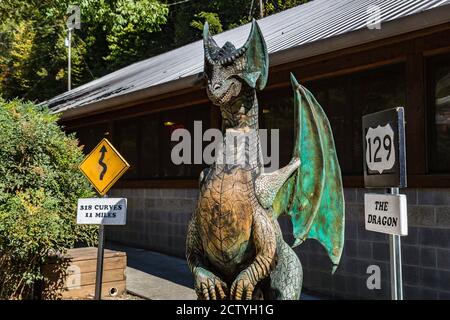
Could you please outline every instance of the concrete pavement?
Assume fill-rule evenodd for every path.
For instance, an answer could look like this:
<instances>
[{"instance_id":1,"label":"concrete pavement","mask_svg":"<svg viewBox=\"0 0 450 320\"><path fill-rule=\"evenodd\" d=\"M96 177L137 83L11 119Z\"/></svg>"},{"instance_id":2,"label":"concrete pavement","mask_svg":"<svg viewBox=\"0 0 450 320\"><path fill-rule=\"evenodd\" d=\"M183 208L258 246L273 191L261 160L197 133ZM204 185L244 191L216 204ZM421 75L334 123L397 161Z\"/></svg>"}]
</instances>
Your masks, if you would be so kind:
<instances>
[{"instance_id":1,"label":"concrete pavement","mask_svg":"<svg viewBox=\"0 0 450 320\"><path fill-rule=\"evenodd\" d=\"M135 248L108 242L106 248L114 250L123 251L127 253L127 262L126 277L127 291L142 298L153 300L196 300L196 295L193 289L193 277L189 269L185 260L178 258L143 249ZM307 295L302 293L302 300L317 300L318 298Z\"/></svg>"},{"instance_id":2,"label":"concrete pavement","mask_svg":"<svg viewBox=\"0 0 450 320\"><path fill-rule=\"evenodd\" d=\"M170 256L142 249L124 246L114 243L108 243L108 248L114 250L125 251L127 255L126 283L128 292L146 299L155 300L196 300L196 295L193 289L193 278L187 265L185 260Z\"/></svg>"}]
</instances>

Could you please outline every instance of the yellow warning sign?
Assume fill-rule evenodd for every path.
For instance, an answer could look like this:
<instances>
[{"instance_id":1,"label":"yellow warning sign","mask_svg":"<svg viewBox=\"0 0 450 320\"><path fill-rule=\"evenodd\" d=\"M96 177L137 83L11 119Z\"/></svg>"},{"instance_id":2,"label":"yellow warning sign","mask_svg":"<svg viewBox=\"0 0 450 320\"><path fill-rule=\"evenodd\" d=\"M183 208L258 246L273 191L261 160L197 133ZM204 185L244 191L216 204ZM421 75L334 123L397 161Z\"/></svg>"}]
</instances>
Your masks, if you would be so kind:
<instances>
[{"instance_id":1,"label":"yellow warning sign","mask_svg":"<svg viewBox=\"0 0 450 320\"><path fill-rule=\"evenodd\" d=\"M103 139L87 156L80 165L79 168L95 188L100 195L105 195L114 184L126 171L130 166L124 158L119 153L107 139Z\"/></svg>"}]
</instances>

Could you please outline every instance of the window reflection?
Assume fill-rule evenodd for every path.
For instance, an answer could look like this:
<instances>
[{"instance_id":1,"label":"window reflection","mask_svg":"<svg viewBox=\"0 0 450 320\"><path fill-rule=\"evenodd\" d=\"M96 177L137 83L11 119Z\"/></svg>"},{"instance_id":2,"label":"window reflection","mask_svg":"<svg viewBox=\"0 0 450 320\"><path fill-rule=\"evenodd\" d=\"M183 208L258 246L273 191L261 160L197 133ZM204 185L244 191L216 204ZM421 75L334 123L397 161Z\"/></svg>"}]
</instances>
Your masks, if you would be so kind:
<instances>
[{"instance_id":1,"label":"window reflection","mask_svg":"<svg viewBox=\"0 0 450 320\"><path fill-rule=\"evenodd\" d=\"M132 179L138 177L138 156L139 158L138 149L138 131L139 129L137 121L132 119L130 120L125 120L117 122L115 126L114 139L114 143L116 147L120 153L127 161L130 165L130 167L124 175L124 179Z\"/></svg>"},{"instance_id":2,"label":"window reflection","mask_svg":"<svg viewBox=\"0 0 450 320\"><path fill-rule=\"evenodd\" d=\"M431 171L441 173L446 172L450 172L450 57L444 57L431 64L432 100L432 105L434 113L433 126L431 158Z\"/></svg>"},{"instance_id":3,"label":"window reflection","mask_svg":"<svg viewBox=\"0 0 450 320\"><path fill-rule=\"evenodd\" d=\"M79 141L79 145L83 147L83 151L86 155L90 153L100 141L104 138L109 138L108 125L107 123L100 123L93 126L84 127L77 130L75 130L75 135Z\"/></svg>"},{"instance_id":4,"label":"window reflection","mask_svg":"<svg viewBox=\"0 0 450 320\"><path fill-rule=\"evenodd\" d=\"M343 174L350 175L362 175L362 145L361 120L363 115L383 110L406 105L406 82L404 65L395 65L344 76L314 81L304 84L314 95L323 108L329 119L333 132L337 153ZM286 165L291 160L294 134L293 129L294 114L293 108L292 90L284 90L277 93L270 93L263 95L260 103L267 111L262 113L262 127L271 129L280 128L280 166Z\"/></svg>"},{"instance_id":5,"label":"window reflection","mask_svg":"<svg viewBox=\"0 0 450 320\"><path fill-rule=\"evenodd\" d=\"M140 149L139 147L140 153L139 165L141 169L140 178L143 179L151 179L159 177L160 169L161 164L159 151L161 143L161 139L159 139L159 135L160 127L159 129L160 120L158 114L152 114L142 118L141 132Z\"/></svg>"},{"instance_id":6,"label":"window reflection","mask_svg":"<svg viewBox=\"0 0 450 320\"><path fill-rule=\"evenodd\" d=\"M260 127L271 130L272 129L279 129L279 166L281 167L288 164L292 156L293 147L295 138L293 133L294 123L294 111L292 93L283 97L271 100L267 103L260 103L260 108L262 108L262 112L260 112ZM270 153L272 149L271 132L267 131L267 146L261 146L265 149L264 152L270 157L274 157Z\"/></svg>"},{"instance_id":7,"label":"window reflection","mask_svg":"<svg viewBox=\"0 0 450 320\"><path fill-rule=\"evenodd\" d=\"M193 164L194 132L194 121L200 121L202 126L202 133L197 138L201 144L203 132L210 128L210 106L204 105L155 113L123 120L114 121L114 134L112 143L124 157L130 165L130 169L125 174L122 179L127 180L172 179L197 179L205 164ZM180 128L187 129L191 135L192 157L191 164L174 165L172 161L171 154L173 146L179 142L171 142L171 135L174 130ZM81 145L85 145L84 150L86 154L92 150L103 137L108 127L106 123L86 127L82 127L76 130ZM204 148L207 143L203 143Z\"/></svg>"},{"instance_id":8,"label":"window reflection","mask_svg":"<svg viewBox=\"0 0 450 320\"><path fill-rule=\"evenodd\" d=\"M363 115L382 110L406 105L406 85L404 65L400 64L348 75L305 83L306 87L311 91L322 106L329 119L333 132L336 148L342 171L346 175L362 175L362 144L361 119ZM202 121L202 133L210 127L211 107L206 105L161 112L114 122L114 143L132 166L124 178L131 180L197 178L205 164L174 165L171 160L171 150L176 142L171 142L171 134L174 128L186 128L194 139L194 121ZM260 112L260 128L279 129L279 138L280 166L286 165L291 159L294 142L294 110L292 88L263 91L259 96ZM449 67L440 67L436 73L436 132L437 158L442 160L436 162L436 168L448 171L450 164L450 140L449 136L450 106ZM92 149L100 140L107 128L106 124L102 127L82 128L78 133L82 141L88 141L87 151ZM192 143L192 164L194 153L194 144ZM271 149L270 133L269 135L269 154ZM203 141L203 148L209 143Z\"/></svg>"}]
</instances>

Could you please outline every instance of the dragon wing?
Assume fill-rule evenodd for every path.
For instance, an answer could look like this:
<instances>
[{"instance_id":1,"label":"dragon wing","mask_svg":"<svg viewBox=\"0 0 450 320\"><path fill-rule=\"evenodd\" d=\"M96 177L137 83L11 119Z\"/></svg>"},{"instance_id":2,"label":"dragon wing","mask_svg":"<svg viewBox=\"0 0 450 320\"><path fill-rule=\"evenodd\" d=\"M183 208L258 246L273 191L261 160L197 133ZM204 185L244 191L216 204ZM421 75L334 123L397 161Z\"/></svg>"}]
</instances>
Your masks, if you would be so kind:
<instances>
[{"instance_id":1,"label":"dragon wing","mask_svg":"<svg viewBox=\"0 0 450 320\"><path fill-rule=\"evenodd\" d=\"M296 240L294 246L298 245L309 238L317 239L325 248L334 266L333 271L335 271L340 260L344 243L344 200L341 173L335 149L334 140L329 122L322 108L312 94L305 88L298 83L292 73L291 80L295 94L295 108L297 115L297 134L292 163L299 160L299 164L290 176L286 178L273 199L272 205L273 211L276 216L286 213L290 215L293 227L293 233Z\"/></svg>"}]
</instances>

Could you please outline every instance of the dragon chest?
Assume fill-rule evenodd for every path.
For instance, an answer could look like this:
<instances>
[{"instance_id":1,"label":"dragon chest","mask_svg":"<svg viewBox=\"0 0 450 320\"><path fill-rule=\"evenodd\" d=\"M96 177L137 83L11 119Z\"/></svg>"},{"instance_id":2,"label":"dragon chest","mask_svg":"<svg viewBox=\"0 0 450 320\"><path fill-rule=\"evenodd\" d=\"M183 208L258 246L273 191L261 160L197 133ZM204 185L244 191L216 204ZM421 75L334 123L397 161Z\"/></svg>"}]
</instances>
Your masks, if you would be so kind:
<instances>
[{"instance_id":1,"label":"dragon chest","mask_svg":"<svg viewBox=\"0 0 450 320\"><path fill-rule=\"evenodd\" d=\"M257 201L255 197L253 183L251 179L251 172L237 168L229 172L223 172L213 175L206 184L202 191L198 205L198 223L204 250L210 262L217 267L229 269L234 269L243 262L247 260L248 256L253 254L253 245L251 242L252 223Z\"/></svg>"}]
</instances>

